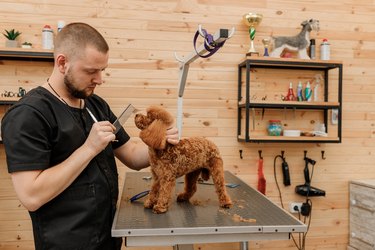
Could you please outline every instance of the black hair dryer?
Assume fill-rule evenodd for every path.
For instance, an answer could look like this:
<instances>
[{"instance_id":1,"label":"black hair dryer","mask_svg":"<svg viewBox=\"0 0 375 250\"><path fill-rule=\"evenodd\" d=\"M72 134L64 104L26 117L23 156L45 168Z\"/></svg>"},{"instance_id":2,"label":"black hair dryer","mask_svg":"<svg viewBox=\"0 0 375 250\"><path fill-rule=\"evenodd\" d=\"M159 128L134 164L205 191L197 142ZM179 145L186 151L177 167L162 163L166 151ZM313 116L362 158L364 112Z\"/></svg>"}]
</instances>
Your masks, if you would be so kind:
<instances>
[{"instance_id":1,"label":"black hair dryer","mask_svg":"<svg viewBox=\"0 0 375 250\"><path fill-rule=\"evenodd\" d=\"M309 165L310 163L313 167L316 163L316 161L305 156L304 158L305 162L304 175L305 180L305 184L300 185L296 186L295 191L297 194L308 197L311 196L325 196L325 191L321 189L319 189L310 185L311 182L309 170Z\"/></svg>"}]
</instances>

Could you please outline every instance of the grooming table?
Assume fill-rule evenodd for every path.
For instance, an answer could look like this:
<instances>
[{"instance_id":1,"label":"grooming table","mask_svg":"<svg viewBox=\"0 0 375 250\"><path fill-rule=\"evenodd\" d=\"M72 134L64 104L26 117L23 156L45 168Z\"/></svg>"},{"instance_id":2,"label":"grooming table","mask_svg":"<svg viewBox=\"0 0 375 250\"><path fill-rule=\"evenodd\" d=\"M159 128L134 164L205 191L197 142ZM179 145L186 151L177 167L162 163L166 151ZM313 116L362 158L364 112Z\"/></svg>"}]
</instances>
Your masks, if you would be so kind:
<instances>
[{"instance_id":1,"label":"grooming table","mask_svg":"<svg viewBox=\"0 0 375 250\"><path fill-rule=\"evenodd\" d=\"M148 177L152 175L147 172L130 172L126 173L124 186L120 204L115 216L112 228L112 237L125 237L125 246L174 246L174 249L193 249L191 244L200 243L239 242L242 250L248 249L248 241L255 240L289 240L290 233L307 232L307 226L271 201L265 196L226 170L225 177L226 183L240 184L234 188L227 187L227 191L233 202L232 208L228 209L220 208L214 186L199 184L197 191L189 202L177 203L175 192L168 212L163 214L154 214L151 209L143 208L144 197L131 203L128 199L137 194L150 189L152 181ZM176 193L183 191L183 178L176 180Z\"/></svg>"}]
</instances>

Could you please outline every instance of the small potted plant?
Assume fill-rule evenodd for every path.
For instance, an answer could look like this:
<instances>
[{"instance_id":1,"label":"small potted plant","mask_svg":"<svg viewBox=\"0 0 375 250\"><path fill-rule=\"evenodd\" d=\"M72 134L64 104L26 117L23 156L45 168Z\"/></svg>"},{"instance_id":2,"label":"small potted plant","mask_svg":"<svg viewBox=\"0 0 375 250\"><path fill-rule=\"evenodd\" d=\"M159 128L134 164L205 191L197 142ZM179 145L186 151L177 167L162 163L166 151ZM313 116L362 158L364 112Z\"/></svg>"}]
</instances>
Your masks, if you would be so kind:
<instances>
[{"instance_id":1,"label":"small potted plant","mask_svg":"<svg viewBox=\"0 0 375 250\"><path fill-rule=\"evenodd\" d=\"M16 29L12 29L10 30L5 30L5 32L7 32L2 34L7 38L6 43L6 47L16 47L18 46L18 42L16 40L19 35L21 35L21 32L14 30Z\"/></svg>"},{"instance_id":2,"label":"small potted plant","mask_svg":"<svg viewBox=\"0 0 375 250\"><path fill-rule=\"evenodd\" d=\"M24 48L32 48L32 43L27 42L23 42L25 43L22 43L21 47Z\"/></svg>"}]
</instances>

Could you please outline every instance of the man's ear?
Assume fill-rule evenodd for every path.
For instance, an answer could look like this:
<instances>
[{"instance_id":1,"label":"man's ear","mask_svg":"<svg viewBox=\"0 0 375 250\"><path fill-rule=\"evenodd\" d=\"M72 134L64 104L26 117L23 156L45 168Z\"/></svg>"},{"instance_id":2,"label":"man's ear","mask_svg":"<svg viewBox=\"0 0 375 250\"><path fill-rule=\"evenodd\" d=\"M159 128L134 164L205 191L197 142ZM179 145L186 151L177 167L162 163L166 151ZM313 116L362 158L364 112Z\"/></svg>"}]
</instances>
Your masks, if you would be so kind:
<instances>
[{"instance_id":1,"label":"man's ear","mask_svg":"<svg viewBox=\"0 0 375 250\"><path fill-rule=\"evenodd\" d=\"M60 72L60 73L65 74L66 70L66 68L67 64L66 66L67 61L66 60L66 56L62 54L58 54L56 58L56 62L55 62Z\"/></svg>"},{"instance_id":2,"label":"man's ear","mask_svg":"<svg viewBox=\"0 0 375 250\"><path fill-rule=\"evenodd\" d=\"M166 146L166 133L167 127L163 121L159 120L154 120L150 125L149 127L145 129L140 132L140 138L150 147L154 149L164 149Z\"/></svg>"}]
</instances>

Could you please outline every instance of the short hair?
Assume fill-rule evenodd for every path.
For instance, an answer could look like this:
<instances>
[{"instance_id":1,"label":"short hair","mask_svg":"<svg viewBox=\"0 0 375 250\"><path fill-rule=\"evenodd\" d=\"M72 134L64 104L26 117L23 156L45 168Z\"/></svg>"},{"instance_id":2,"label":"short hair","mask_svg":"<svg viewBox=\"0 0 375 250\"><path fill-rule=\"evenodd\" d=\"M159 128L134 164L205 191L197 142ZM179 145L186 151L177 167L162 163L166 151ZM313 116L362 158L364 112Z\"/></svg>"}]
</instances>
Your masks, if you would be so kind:
<instances>
[{"instance_id":1,"label":"short hair","mask_svg":"<svg viewBox=\"0 0 375 250\"><path fill-rule=\"evenodd\" d=\"M85 48L91 46L103 53L108 53L109 47L106 41L102 35L94 28L86 23L81 23L77 22L75 23L71 23L67 25L57 34L54 45L54 51L55 55L62 53L72 57L81 55Z\"/></svg>"}]
</instances>

